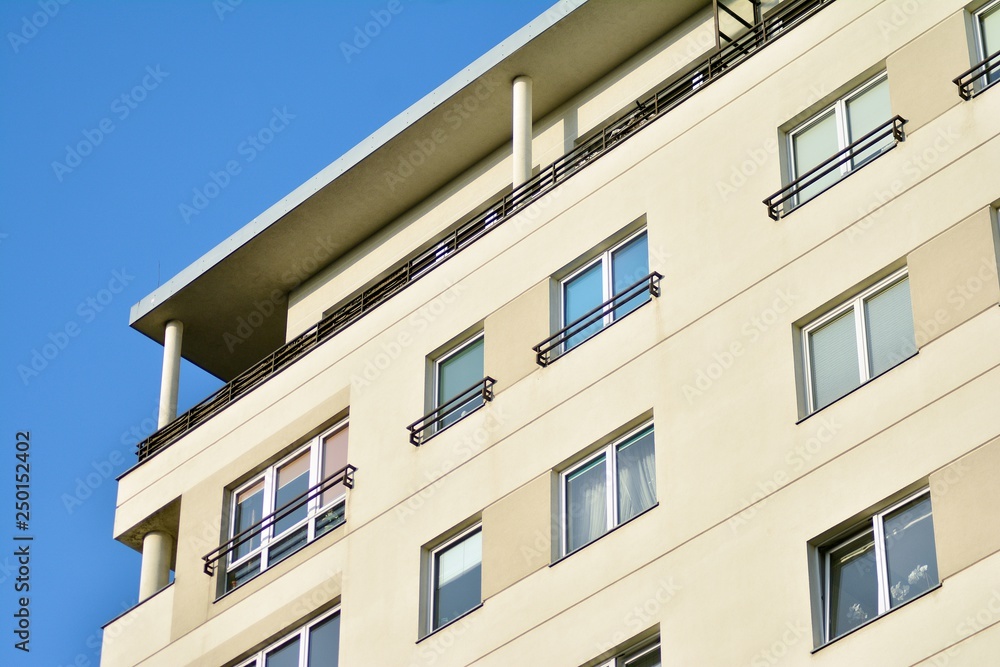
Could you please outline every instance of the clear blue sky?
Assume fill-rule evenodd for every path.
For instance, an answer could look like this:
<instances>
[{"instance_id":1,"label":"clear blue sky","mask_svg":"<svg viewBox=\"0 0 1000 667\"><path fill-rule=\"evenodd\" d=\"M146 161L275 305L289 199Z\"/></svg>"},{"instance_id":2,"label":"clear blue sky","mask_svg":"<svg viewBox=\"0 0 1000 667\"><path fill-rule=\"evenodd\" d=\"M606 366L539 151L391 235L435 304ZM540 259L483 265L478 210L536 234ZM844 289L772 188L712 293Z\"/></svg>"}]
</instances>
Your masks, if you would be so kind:
<instances>
[{"instance_id":1,"label":"clear blue sky","mask_svg":"<svg viewBox=\"0 0 1000 667\"><path fill-rule=\"evenodd\" d=\"M128 327L128 308L372 132L549 7L555 0L352 0L216 0L103 2L87 0L4 0L0 5L0 91L0 254L3 270L3 399L0 470L0 665L86 666L99 664L101 626L137 601L139 554L111 539L117 476L135 462L134 445L154 427L162 348ZM30 654L14 649L17 576L14 535L30 535ZM27 531L15 528L16 432L30 431L31 514ZM241 172L195 215L183 213L201 187L230 160L241 161ZM186 364L182 371L181 411L212 392L219 382ZM288 115L287 127L259 151L240 144L267 124L276 109ZM355 37L373 19L373 10L386 22L367 43Z\"/></svg>"}]
</instances>

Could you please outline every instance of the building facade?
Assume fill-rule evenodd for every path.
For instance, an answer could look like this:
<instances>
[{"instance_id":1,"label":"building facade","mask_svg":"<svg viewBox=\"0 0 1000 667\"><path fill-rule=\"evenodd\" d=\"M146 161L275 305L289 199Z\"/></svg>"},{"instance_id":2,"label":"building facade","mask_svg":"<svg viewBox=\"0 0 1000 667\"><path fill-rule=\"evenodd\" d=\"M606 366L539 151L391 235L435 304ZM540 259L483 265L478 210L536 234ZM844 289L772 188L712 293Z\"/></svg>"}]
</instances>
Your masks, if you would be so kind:
<instances>
[{"instance_id":1,"label":"building facade","mask_svg":"<svg viewBox=\"0 0 1000 667\"><path fill-rule=\"evenodd\" d=\"M102 665L349 666L955 665L981 667L1000 662L1000 281L998 275L1000 171L1000 2L952 0L638 0L560 2L132 308L132 326L165 345L159 430L139 446L138 463L120 477L114 537L143 553L139 604L106 625ZM175 408L181 355L228 382L182 416Z\"/></svg>"}]
</instances>

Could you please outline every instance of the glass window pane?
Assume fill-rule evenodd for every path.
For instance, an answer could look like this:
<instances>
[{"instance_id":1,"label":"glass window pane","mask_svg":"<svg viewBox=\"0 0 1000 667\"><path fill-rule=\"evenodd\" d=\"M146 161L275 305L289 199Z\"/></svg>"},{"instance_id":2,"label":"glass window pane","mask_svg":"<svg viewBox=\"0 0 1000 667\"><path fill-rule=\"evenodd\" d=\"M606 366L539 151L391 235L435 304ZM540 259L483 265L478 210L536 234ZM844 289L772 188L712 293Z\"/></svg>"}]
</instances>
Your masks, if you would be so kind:
<instances>
[{"instance_id":1,"label":"glass window pane","mask_svg":"<svg viewBox=\"0 0 1000 667\"><path fill-rule=\"evenodd\" d=\"M867 300L864 305L868 339L868 351L872 378L889 369L916 352L908 278L900 281Z\"/></svg>"},{"instance_id":2,"label":"glass window pane","mask_svg":"<svg viewBox=\"0 0 1000 667\"><path fill-rule=\"evenodd\" d=\"M270 567L296 552L307 544L308 536L308 525L303 525L297 529L287 533L271 543L268 549L268 559L267 566Z\"/></svg>"},{"instance_id":3,"label":"glass window pane","mask_svg":"<svg viewBox=\"0 0 1000 667\"><path fill-rule=\"evenodd\" d=\"M875 547L871 531L870 530L829 553L829 640L838 636L879 615Z\"/></svg>"},{"instance_id":4,"label":"glass window pane","mask_svg":"<svg viewBox=\"0 0 1000 667\"><path fill-rule=\"evenodd\" d=\"M348 427L346 426L336 432L327 436L322 444L321 465L321 479L326 480L333 474L343 469L348 464ZM325 507L344 495L346 490L342 483L338 483L321 493L320 506Z\"/></svg>"},{"instance_id":5,"label":"glass window pane","mask_svg":"<svg viewBox=\"0 0 1000 667\"><path fill-rule=\"evenodd\" d=\"M226 591L231 590L241 585L256 576L260 571L261 556L259 554L239 565L228 570L226 574Z\"/></svg>"},{"instance_id":6,"label":"glass window pane","mask_svg":"<svg viewBox=\"0 0 1000 667\"><path fill-rule=\"evenodd\" d=\"M433 615L433 627L437 628L473 608L481 602L481 578L482 538L481 531L477 531L457 543L437 553L435 559L435 593Z\"/></svg>"},{"instance_id":7,"label":"glass window pane","mask_svg":"<svg viewBox=\"0 0 1000 667\"><path fill-rule=\"evenodd\" d=\"M566 549L568 553L590 542L605 533L608 529L607 502L607 491L605 455L603 454L594 460L577 470L567 475L565 483L567 540Z\"/></svg>"},{"instance_id":8,"label":"glass window pane","mask_svg":"<svg viewBox=\"0 0 1000 667\"><path fill-rule=\"evenodd\" d=\"M612 295L618 295L638 281L649 275L647 235L643 233L612 253ZM618 302L613 314L614 318L622 317L646 302L650 298L648 289L637 289L630 293L630 298Z\"/></svg>"},{"instance_id":9,"label":"glass window pane","mask_svg":"<svg viewBox=\"0 0 1000 667\"><path fill-rule=\"evenodd\" d=\"M806 128L795 133L792 138L792 146L794 158L794 177L798 178L821 163L831 158L840 150L835 112L831 109L827 114ZM840 178L840 169L834 167L833 171L806 187L801 189L798 195L796 204L802 204L835 182ZM808 180L812 183L812 177Z\"/></svg>"},{"instance_id":10,"label":"glass window pane","mask_svg":"<svg viewBox=\"0 0 1000 667\"><path fill-rule=\"evenodd\" d=\"M658 646L651 649L645 649L632 656L625 658L624 667L660 667L661 663L660 658L660 650Z\"/></svg>"},{"instance_id":11,"label":"glass window pane","mask_svg":"<svg viewBox=\"0 0 1000 667\"><path fill-rule=\"evenodd\" d=\"M893 608L935 586L938 582L938 576L930 499L929 495L925 495L910 502L885 517L883 526L884 530L890 603Z\"/></svg>"},{"instance_id":12,"label":"glass window pane","mask_svg":"<svg viewBox=\"0 0 1000 667\"><path fill-rule=\"evenodd\" d=\"M1000 49L1000 6L998 6L980 15L980 26L983 42L983 55L988 56L997 53ZM1000 69L994 69L989 75L989 82L1000 80Z\"/></svg>"},{"instance_id":13,"label":"glass window pane","mask_svg":"<svg viewBox=\"0 0 1000 667\"><path fill-rule=\"evenodd\" d=\"M860 385L860 378L854 310L850 308L847 312L809 334L810 365L813 396L813 410L818 410Z\"/></svg>"},{"instance_id":14,"label":"glass window pane","mask_svg":"<svg viewBox=\"0 0 1000 667\"><path fill-rule=\"evenodd\" d=\"M293 460L277 469L277 474L275 496L275 512L282 509L309 489L309 452L305 452ZM308 509L305 503L302 506L290 512L274 523L274 536L279 535L307 516Z\"/></svg>"},{"instance_id":15,"label":"glass window pane","mask_svg":"<svg viewBox=\"0 0 1000 667\"><path fill-rule=\"evenodd\" d=\"M265 659L265 667L299 667L299 639L295 638L294 640L282 646L267 653Z\"/></svg>"},{"instance_id":16,"label":"glass window pane","mask_svg":"<svg viewBox=\"0 0 1000 667\"><path fill-rule=\"evenodd\" d=\"M248 488L238 493L235 499L235 513L233 531L233 536L249 528L259 521L263 517L264 482L261 480ZM235 560L245 556L260 545L260 534L238 546L233 552L231 558Z\"/></svg>"},{"instance_id":17,"label":"glass window pane","mask_svg":"<svg viewBox=\"0 0 1000 667\"><path fill-rule=\"evenodd\" d=\"M598 262L565 283L563 287L564 318L563 326L569 325L604 302L603 281L603 264ZM596 321L582 329L574 329L573 334L565 343L566 352L602 329L603 321L599 316Z\"/></svg>"},{"instance_id":18,"label":"glass window pane","mask_svg":"<svg viewBox=\"0 0 1000 667\"><path fill-rule=\"evenodd\" d=\"M438 386L436 406L441 406L457 396L465 390L484 379L483 338L480 338L438 363ZM443 428L453 423L476 408L483 404L482 394L476 394L467 401L450 406L447 414L439 424L439 428Z\"/></svg>"},{"instance_id":19,"label":"glass window pane","mask_svg":"<svg viewBox=\"0 0 1000 667\"><path fill-rule=\"evenodd\" d=\"M656 490L653 429L649 429L618 446L618 490L619 522L623 523L649 508L656 502Z\"/></svg>"},{"instance_id":20,"label":"glass window pane","mask_svg":"<svg viewBox=\"0 0 1000 667\"><path fill-rule=\"evenodd\" d=\"M340 614L338 613L311 628L309 634L307 667L338 667L339 661Z\"/></svg>"},{"instance_id":21,"label":"glass window pane","mask_svg":"<svg viewBox=\"0 0 1000 667\"><path fill-rule=\"evenodd\" d=\"M889 88L887 78L883 80L847 101L849 143L856 141L890 119L892 115L889 94ZM869 149L858 154L852 162L855 167L859 166L876 155L885 148L893 144L891 135Z\"/></svg>"}]
</instances>

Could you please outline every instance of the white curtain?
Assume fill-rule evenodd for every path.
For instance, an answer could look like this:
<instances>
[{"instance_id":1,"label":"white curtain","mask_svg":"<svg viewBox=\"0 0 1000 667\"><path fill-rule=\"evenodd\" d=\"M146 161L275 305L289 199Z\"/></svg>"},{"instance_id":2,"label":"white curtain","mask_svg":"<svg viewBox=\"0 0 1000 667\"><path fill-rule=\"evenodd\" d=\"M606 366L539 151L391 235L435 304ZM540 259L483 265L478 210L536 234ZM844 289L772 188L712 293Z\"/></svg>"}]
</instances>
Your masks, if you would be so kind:
<instances>
[{"instance_id":1,"label":"white curtain","mask_svg":"<svg viewBox=\"0 0 1000 667\"><path fill-rule=\"evenodd\" d=\"M648 431L618 448L618 467L619 523L625 522L652 506L656 501L655 462L652 431Z\"/></svg>"},{"instance_id":2,"label":"white curtain","mask_svg":"<svg viewBox=\"0 0 1000 667\"><path fill-rule=\"evenodd\" d=\"M607 529L607 504L606 463L603 455L601 457L568 476L566 493L567 503L567 552L572 551L590 542L603 534Z\"/></svg>"}]
</instances>

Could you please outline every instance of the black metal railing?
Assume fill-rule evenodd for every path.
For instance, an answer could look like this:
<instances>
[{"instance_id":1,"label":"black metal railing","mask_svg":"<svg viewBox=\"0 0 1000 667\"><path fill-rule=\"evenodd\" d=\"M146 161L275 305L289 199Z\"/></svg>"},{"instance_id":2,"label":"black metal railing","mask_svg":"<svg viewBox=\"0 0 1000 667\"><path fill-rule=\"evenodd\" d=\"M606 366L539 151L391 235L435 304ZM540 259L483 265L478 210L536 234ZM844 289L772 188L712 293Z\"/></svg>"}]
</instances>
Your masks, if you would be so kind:
<instances>
[{"instance_id":1,"label":"black metal railing","mask_svg":"<svg viewBox=\"0 0 1000 667\"><path fill-rule=\"evenodd\" d=\"M989 56L982 61L952 80L959 89L959 96L964 100L969 100L980 94L1000 81L1000 51Z\"/></svg>"},{"instance_id":2,"label":"black metal railing","mask_svg":"<svg viewBox=\"0 0 1000 667\"><path fill-rule=\"evenodd\" d=\"M443 237L438 239L323 317L321 321L242 373L206 399L140 443L137 450L140 463L171 443L350 325L517 213L547 194L566 179L622 143L653 121L679 105L761 49L836 0L787 0L746 32L686 70L665 87L645 100L636 102L636 107L583 141L571 151Z\"/></svg>"},{"instance_id":3,"label":"black metal railing","mask_svg":"<svg viewBox=\"0 0 1000 667\"><path fill-rule=\"evenodd\" d=\"M448 401L407 427L410 434L410 442L415 446L419 446L434 436L443 431L467 415L479 409L494 398L493 387L497 381L491 377L487 377L464 390ZM481 399L480 403L471 408L468 412L462 413L463 408L476 399Z\"/></svg>"},{"instance_id":4,"label":"black metal railing","mask_svg":"<svg viewBox=\"0 0 1000 667\"><path fill-rule=\"evenodd\" d=\"M657 298L660 294L659 282L663 276L657 272L652 273L620 292L533 347L536 354L536 362L543 368L570 350L568 345L573 337L584 336L571 345L574 347L619 321L645 303L635 303L638 299L649 296ZM614 311L632 307L624 315L616 316ZM586 330L597 323L602 323L601 327L597 328L588 334ZM613 320L603 325L604 319L611 315Z\"/></svg>"},{"instance_id":5,"label":"black metal railing","mask_svg":"<svg viewBox=\"0 0 1000 667\"><path fill-rule=\"evenodd\" d=\"M827 176L841 168L846 163L852 163L851 170L848 174L867 164L874 158L906 139L903 127L908 121L897 115L808 171L800 175L793 181L763 201L771 218L777 220L791 212L796 207L817 196L834 185L841 179L832 182L805 197L803 191L816 184ZM871 150L891 136L893 143L883 147L871 155L865 157L861 164L853 164L854 160Z\"/></svg>"},{"instance_id":6,"label":"black metal railing","mask_svg":"<svg viewBox=\"0 0 1000 667\"><path fill-rule=\"evenodd\" d=\"M338 484L342 483L347 488L354 488L354 474L358 469L352 465L347 465L293 499L285 506L267 516L234 536L211 552L203 556L204 563L204 572L210 576L214 574L217 563L239 547L260 535L275 523L306 505L309 501Z\"/></svg>"}]
</instances>

